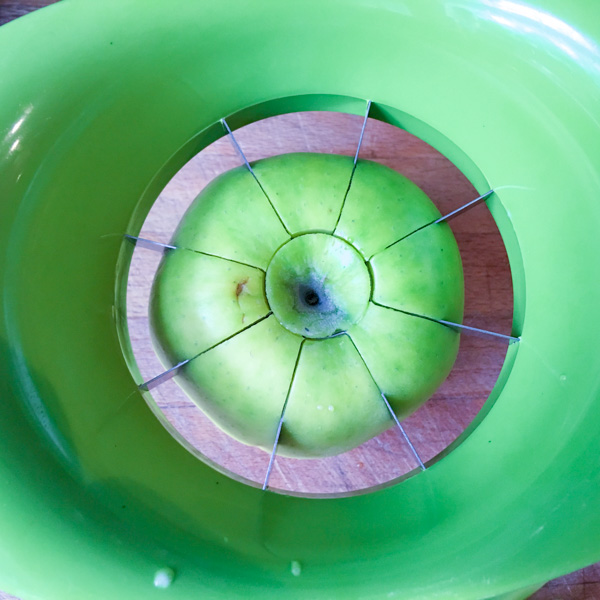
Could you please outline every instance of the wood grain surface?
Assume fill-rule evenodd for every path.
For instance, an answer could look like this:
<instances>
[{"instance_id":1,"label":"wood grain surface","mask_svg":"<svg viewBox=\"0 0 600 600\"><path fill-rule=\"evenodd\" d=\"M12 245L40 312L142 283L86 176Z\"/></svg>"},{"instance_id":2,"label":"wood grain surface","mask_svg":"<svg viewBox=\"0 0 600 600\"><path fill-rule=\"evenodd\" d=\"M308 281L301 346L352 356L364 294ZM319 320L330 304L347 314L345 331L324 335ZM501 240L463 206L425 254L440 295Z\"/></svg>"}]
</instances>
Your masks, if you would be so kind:
<instances>
[{"instance_id":1,"label":"wood grain surface","mask_svg":"<svg viewBox=\"0 0 600 600\"><path fill-rule=\"evenodd\" d=\"M493 339L463 335L458 359L451 375L430 401L405 423L406 430L424 460L430 460L460 436L484 403L495 382L507 348ZM510 333L512 316L512 290L509 266L501 239L486 207L482 204L451 224L461 251L465 273L466 291L465 323L505 334ZM416 466L414 457L397 431L392 429L355 450L326 460L302 461L277 458L270 482L273 487L307 492L342 493L387 482L401 476ZM375 160L398 170L420 186L444 214L476 197L477 193L463 175L448 161L421 141L388 125L369 121L360 158ZM289 152L323 152L353 155L362 121L360 117L331 113L303 113L272 118L245 128L235 133L249 160ZM268 453L234 442L210 423L171 380L152 391L154 400L177 435L184 437L192 450L251 480L262 482L269 458ZM186 165L158 198L142 230L142 237L168 243L177 223L189 204L203 187L218 174L240 164L240 159L225 137L205 150ZM135 249L128 290L128 315L131 338L140 371L144 379L149 379L163 369L155 355L150 342L147 314L148 298L153 276L161 256L158 252ZM531 598L535 600L600 600L600 563L549 583ZM25 2L0 0L0 24L52 2L37 0ZM8 600L14 597L0 592L0 600Z\"/></svg>"}]
</instances>

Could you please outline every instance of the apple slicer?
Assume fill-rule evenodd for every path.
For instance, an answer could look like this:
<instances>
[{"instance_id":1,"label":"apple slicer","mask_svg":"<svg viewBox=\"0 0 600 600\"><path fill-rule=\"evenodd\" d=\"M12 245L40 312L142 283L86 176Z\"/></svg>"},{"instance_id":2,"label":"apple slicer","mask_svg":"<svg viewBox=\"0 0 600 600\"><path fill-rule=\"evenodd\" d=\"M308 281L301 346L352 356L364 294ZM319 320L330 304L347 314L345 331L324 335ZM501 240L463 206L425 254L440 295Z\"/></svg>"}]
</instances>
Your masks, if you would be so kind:
<instances>
[{"instance_id":1,"label":"apple slicer","mask_svg":"<svg viewBox=\"0 0 600 600\"><path fill-rule=\"evenodd\" d=\"M512 323L512 288L505 250L491 216L486 209L465 213L478 203L464 200L478 195L466 178L441 155L407 132L373 119L333 112L290 113L256 122L220 139L190 161L164 188L138 235L126 237L136 244L128 276L128 327L140 383L151 408L190 451L240 477L273 491L316 495L353 493L394 481L443 452L480 409L503 362L507 344L518 340L499 331L510 331ZM303 242L327 240L345 195L334 248L347 238L377 230L376 235L360 247L364 255L388 246L394 286L404 281L401 306L397 297L394 312L383 311L377 294L386 293L386 264L375 259L362 264L375 266L373 276L384 285L376 290L368 312L346 328L347 339L316 332L299 337L285 332L302 321L273 328L277 298L265 305L263 289L276 261L268 237L276 235L277 256ZM434 223L446 221L415 185L401 176L362 158L359 164L356 155L377 156L377 147L394 148L400 166L432 194L446 217L463 215L456 233L463 260L454 255L466 283L466 322L484 323L495 330L477 331L463 324L445 325L397 314L398 308L460 319L462 274L448 275L448 261L437 274L430 272L436 263L409 260L417 270L416 280L406 286L408 253L416 247L420 253L450 230ZM349 422L363 438L372 438L353 452L320 444L336 423L345 421L344 410L358 416ZM286 454L298 455L299 448L286 448L285 434L294 441L294 421L310 419L311 444L304 444L302 461L287 459ZM190 367L207 372L217 405L211 407L183 374ZM429 397L452 365L459 339L458 329L481 337L464 336L452 376L420 409L412 401L425 383L421 402ZM208 413L234 435L250 438L239 444L212 423L170 377L186 389ZM296 236L290 244L261 188L266 191ZM365 431L364 418L384 414L384 434ZM236 203L235 222L215 222L215 211L229 213L229 201ZM270 221L267 230L259 220L256 233L248 231L256 210ZM443 306L431 305L432 295L445 281L454 289L443 288ZM249 385L260 392L247 400L257 408L248 416L243 411ZM261 264L257 249L269 256L268 270L240 262L245 260ZM160 342L176 342L184 339L185 348L160 348ZM401 204L393 194L391 207L380 199L390 195L390 188L405 199ZM423 347L423 334L435 336L430 351ZM492 291L486 280L490 261L494 266ZM346 273L340 283L354 287L356 279ZM225 171L207 186L205 181L216 172ZM202 217L202 224L190 226L190 218ZM148 327L149 304L155 331ZM383 224L377 222L382 208L386 209ZM245 197L243 214L236 198ZM357 394L351 386L368 384ZM269 335L279 330L280 344ZM205 187L189 209L190 199ZM259 363L267 357L267 374ZM318 359L323 356L330 361L325 367ZM294 290L294 281L280 291ZM231 417L222 404L233 406ZM463 203L464 212L451 209ZM253 167L242 149L247 147ZM260 157L277 150L273 158ZM305 208L317 198L317 207ZM237 414L244 414L241 429ZM420 230L405 238L407 230ZM388 214L403 209L404 215ZM396 216L397 225L387 224Z\"/></svg>"},{"instance_id":2,"label":"apple slicer","mask_svg":"<svg viewBox=\"0 0 600 600\"><path fill-rule=\"evenodd\" d=\"M273 1L204 3L187 0L65 0L0 29L0 222L2 313L0 328L0 587L25 599L113 598L450 598L466 600L525 598L550 579L600 559L599 390L598 241L600 10L581 1L568 4L550 0L312 1L292 4ZM474 193L445 208L435 220L459 222L478 211L490 211L510 262L513 293L512 326L505 332L460 319L435 324L465 340L473 333L498 340L504 361L486 404L456 441L426 457L419 454L420 433L386 405L393 428L383 434L393 451L378 480L364 479L353 489L316 489L312 475L296 490L281 483L298 462L277 454L286 414L274 428L271 452L236 445L261 459L237 475L167 421L159 390L174 386L184 365L165 365L149 374L142 373L138 342L131 328L132 289L141 276L135 266L142 251L162 261L180 251L145 233L162 191L188 161L215 143L230 142L248 178L262 179L244 132L306 112L352 125L354 139L343 152L350 164L348 182L366 158L369 132L380 128L429 144L459 168Z\"/></svg>"}]
</instances>

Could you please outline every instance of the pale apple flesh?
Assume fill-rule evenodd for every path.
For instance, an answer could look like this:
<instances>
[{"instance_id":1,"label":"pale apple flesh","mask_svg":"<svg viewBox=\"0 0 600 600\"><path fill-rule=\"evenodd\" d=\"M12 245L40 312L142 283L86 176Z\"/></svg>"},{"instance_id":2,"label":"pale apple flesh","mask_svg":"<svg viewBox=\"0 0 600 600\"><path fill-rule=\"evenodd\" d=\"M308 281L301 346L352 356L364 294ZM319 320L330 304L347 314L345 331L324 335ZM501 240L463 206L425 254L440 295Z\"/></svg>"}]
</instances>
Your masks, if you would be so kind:
<instances>
[{"instance_id":1,"label":"pale apple flesh","mask_svg":"<svg viewBox=\"0 0 600 600\"><path fill-rule=\"evenodd\" d=\"M329 456L352 449L393 425L383 394L400 420L407 417L425 402L449 374L458 352L459 333L433 320L462 321L464 276L457 246L448 224L428 225L441 215L425 194L405 177L375 162L359 161L348 190L353 164L349 157L314 154L291 154L262 160L252 165L261 186L244 166L226 173L209 185L190 206L171 242L177 249L166 252L154 281L150 307L151 328L156 351L167 369L189 358L174 379L214 423L239 441L272 451L280 419L284 417L277 453L300 458Z\"/></svg>"}]
</instances>

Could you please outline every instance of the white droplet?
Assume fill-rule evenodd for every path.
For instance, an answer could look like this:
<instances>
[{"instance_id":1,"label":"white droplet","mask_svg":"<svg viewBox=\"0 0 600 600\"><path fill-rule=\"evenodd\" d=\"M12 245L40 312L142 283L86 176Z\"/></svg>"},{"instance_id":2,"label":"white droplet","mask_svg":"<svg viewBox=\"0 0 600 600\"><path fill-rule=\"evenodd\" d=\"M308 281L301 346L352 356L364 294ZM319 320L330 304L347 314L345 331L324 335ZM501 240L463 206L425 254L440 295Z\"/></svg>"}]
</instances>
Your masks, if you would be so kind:
<instances>
[{"instance_id":1,"label":"white droplet","mask_svg":"<svg viewBox=\"0 0 600 600\"><path fill-rule=\"evenodd\" d=\"M154 585L155 587L164 589L169 587L173 582L175 575L175 573L173 569L167 567L158 570L155 574L154 579Z\"/></svg>"},{"instance_id":2,"label":"white droplet","mask_svg":"<svg viewBox=\"0 0 600 600\"><path fill-rule=\"evenodd\" d=\"M300 562L295 560L291 562L290 568L292 575L296 576L297 577L301 575L301 572L302 568Z\"/></svg>"},{"instance_id":3,"label":"white droplet","mask_svg":"<svg viewBox=\"0 0 600 600\"><path fill-rule=\"evenodd\" d=\"M332 412L335 410L335 409L333 405L329 405L328 408L329 411Z\"/></svg>"},{"instance_id":4,"label":"white droplet","mask_svg":"<svg viewBox=\"0 0 600 600\"><path fill-rule=\"evenodd\" d=\"M324 408L320 405L318 405L317 408L317 410L321 410Z\"/></svg>"},{"instance_id":5,"label":"white droplet","mask_svg":"<svg viewBox=\"0 0 600 600\"><path fill-rule=\"evenodd\" d=\"M567 380L567 376L563 374L564 375L561 375L559 379L560 379L561 382L565 382Z\"/></svg>"}]
</instances>

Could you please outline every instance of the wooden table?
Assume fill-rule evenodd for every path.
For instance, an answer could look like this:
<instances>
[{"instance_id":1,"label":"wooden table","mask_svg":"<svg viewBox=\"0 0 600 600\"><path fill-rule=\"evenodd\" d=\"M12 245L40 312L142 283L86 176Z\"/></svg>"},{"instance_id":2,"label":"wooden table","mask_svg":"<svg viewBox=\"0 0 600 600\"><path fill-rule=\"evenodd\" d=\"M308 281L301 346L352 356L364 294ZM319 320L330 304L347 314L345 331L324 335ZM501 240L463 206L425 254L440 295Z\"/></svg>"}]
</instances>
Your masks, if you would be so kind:
<instances>
[{"instance_id":1,"label":"wooden table","mask_svg":"<svg viewBox=\"0 0 600 600\"><path fill-rule=\"evenodd\" d=\"M405 426L424 461L432 458L460 435L483 405L496 380L507 347L493 340L462 335L460 355L450 377L424 408L406 421ZM502 333L510 333L512 314L512 291L509 266L501 239L486 206L481 206L451 223L463 257L466 286L465 323ZM400 476L414 467L414 458L395 430L390 430L357 450L323 461L297 461L277 458L270 485L284 489L338 493L378 484ZM477 193L453 165L424 143L388 125L369 122L360 158L376 160L401 172L420 186L445 214L475 197ZM294 151L354 154L362 119L348 115L315 113L302 113L275 118L243 128L236 135L249 160ZM263 451L232 442L209 422L173 383L169 382L153 391L154 398L175 429L204 455L245 476L260 482L269 458ZM167 243L178 220L198 192L215 176L239 164L239 158L227 139L222 139L193 159L163 191L144 225L142 236ZM149 341L147 311L149 288L161 254L138 248L134 255L128 292L128 313L130 332L139 367L146 380L162 370ZM535 600L588 600L600 597L600 563L549 583L531 598ZM53 2L43 0L0 0L0 24ZM0 600L12 598L0 591Z\"/></svg>"}]
</instances>

